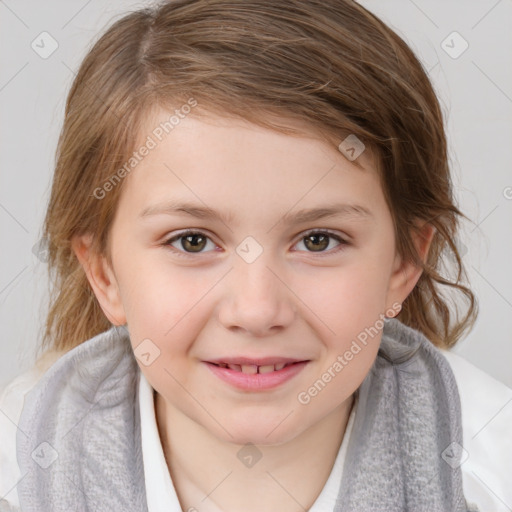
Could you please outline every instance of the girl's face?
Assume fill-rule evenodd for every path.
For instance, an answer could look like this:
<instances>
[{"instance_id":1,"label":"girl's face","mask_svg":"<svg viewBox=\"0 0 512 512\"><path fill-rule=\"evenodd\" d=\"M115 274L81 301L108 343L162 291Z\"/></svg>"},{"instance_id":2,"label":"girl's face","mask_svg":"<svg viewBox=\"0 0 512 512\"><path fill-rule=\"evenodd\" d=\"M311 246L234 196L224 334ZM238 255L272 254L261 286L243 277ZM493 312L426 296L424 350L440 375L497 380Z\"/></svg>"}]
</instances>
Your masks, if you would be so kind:
<instances>
[{"instance_id":1,"label":"girl's face","mask_svg":"<svg viewBox=\"0 0 512 512\"><path fill-rule=\"evenodd\" d=\"M236 443L277 444L290 440L342 408L367 375L379 347L384 315L391 316L413 288L421 271L402 262L396 253L392 219L368 150L356 159L365 169L357 167L338 150L315 138L289 136L236 119L187 116L159 141L154 130L170 113L162 111L147 124L141 140L151 149L139 151L140 160L126 180L111 231L112 268L105 266L103 285L93 285L105 313L115 325L127 323L132 345L142 372L164 401L170 414L183 415L225 441Z\"/></svg>"}]
</instances>

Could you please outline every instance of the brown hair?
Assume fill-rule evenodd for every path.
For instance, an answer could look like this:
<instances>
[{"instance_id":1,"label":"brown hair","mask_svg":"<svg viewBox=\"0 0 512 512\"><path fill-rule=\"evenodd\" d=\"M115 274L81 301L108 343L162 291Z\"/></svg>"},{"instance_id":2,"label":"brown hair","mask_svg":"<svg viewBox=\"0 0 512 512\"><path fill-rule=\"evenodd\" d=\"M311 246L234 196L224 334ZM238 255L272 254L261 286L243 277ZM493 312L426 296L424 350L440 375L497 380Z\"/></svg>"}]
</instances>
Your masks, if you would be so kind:
<instances>
[{"instance_id":1,"label":"brown hair","mask_svg":"<svg viewBox=\"0 0 512 512\"><path fill-rule=\"evenodd\" d=\"M92 292L84 272L71 248L72 237L88 233L94 235L93 249L108 256L108 234L123 183L115 187L99 201L93 192L124 166L140 136L143 121L154 106L168 107L194 98L205 110L239 117L279 131L295 132L272 120L300 120L337 146L347 134L354 134L376 155L383 190L394 220L398 252L424 268L420 280L403 305L398 318L407 325L422 331L436 346L451 347L474 322L477 308L473 292L461 283L466 274L454 239L463 216L454 203L441 108L425 71L406 43L379 19L351 0L176 0L133 12L114 23L90 50L81 65L67 99L64 124L58 144L53 184L43 232L48 244L48 263L52 290L42 347L64 352L111 327ZM421 263L411 237L417 218L435 226L435 232L426 264ZM443 257L447 255L457 264L453 279L443 275ZM456 298L461 292L466 304L461 318Z\"/></svg>"}]
</instances>

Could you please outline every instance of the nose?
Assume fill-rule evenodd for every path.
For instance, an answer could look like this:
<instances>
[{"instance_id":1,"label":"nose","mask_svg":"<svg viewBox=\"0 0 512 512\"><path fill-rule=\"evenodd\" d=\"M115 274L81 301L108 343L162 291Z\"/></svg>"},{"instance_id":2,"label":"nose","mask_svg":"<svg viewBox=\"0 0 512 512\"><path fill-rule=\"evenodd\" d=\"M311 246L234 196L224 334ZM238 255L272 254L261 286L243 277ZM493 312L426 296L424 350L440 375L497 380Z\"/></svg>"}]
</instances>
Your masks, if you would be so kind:
<instances>
[{"instance_id":1,"label":"nose","mask_svg":"<svg viewBox=\"0 0 512 512\"><path fill-rule=\"evenodd\" d=\"M234 267L227 277L226 291L218 312L218 317L221 324L230 331L249 334L254 337L262 337L274 334L284 329L292 323L296 313L293 293L287 285L284 277L266 257L264 252L256 261L249 263L238 257L234 263Z\"/></svg>"}]
</instances>

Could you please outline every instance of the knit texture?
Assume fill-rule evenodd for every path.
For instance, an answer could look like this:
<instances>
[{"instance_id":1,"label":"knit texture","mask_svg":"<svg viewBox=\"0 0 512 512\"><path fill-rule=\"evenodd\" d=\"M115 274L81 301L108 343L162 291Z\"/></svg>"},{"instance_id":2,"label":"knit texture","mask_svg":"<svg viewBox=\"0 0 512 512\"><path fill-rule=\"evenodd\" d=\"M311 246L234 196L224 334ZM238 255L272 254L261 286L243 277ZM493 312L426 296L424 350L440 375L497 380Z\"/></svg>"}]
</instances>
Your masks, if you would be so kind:
<instances>
[{"instance_id":1,"label":"knit texture","mask_svg":"<svg viewBox=\"0 0 512 512\"><path fill-rule=\"evenodd\" d=\"M23 477L17 486L21 512L147 512L147 506L141 445L138 385L140 369L134 356L126 327L113 327L67 352L51 367L26 397L17 432L17 460ZM468 508L462 490L462 477L458 461L462 448L460 401L454 377L444 356L420 333L393 319L386 321L377 359L358 391L358 403L338 495L334 512L463 512L478 510Z\"/></svg>"},{"instance_id":2,"label":"knit texture","mask_svg":"<svg viewBox=\"0 0 512 512\"><path fill-rule=\"evenodd\" d=\"M358 405L345 461L343 476L334 512L396 512L400 511L423 512L464 512L477 509L468 507L462 491L462 475L459 463L463 448L460 403L456 382L449 364L440 351L421 333L404 325L393 318L386 323L377 358L371 370L359 388Z\"/></svg>"}]
</instances>

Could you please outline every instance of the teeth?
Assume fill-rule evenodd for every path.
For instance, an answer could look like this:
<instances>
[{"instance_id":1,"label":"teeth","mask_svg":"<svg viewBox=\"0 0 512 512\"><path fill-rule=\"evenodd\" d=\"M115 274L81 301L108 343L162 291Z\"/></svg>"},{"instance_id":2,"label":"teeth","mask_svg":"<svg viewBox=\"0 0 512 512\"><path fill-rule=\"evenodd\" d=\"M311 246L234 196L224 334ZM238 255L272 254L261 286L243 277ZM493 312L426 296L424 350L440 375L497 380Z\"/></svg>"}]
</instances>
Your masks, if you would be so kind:
<instances>
[{"instance_id":1,"label":"teeth","mask_svg":"<svg viewBox=\"0 0 512 512\"><path fill-rule=\"evenodd\" d=\"M269 373L273 371L278 371L291 364L281 363L274 365L265 365L261 366L253 365L241 365L235 364L217 363L217 366L224 368L228 368L234 371L242 372L246 374L255 374L259 373L262 374Z\"/></svg>"},{"instance_id":2,"label":"teeth","mask_svg":"<svg viewBox=\"0 0 512 512\"><path fill-rule=\"evenodd\" d=\"M256 365L243 365L241 366L241 370L243 373L250 374L254 374L258 373L258 366Z\"/></svg>"}]
</instances>

